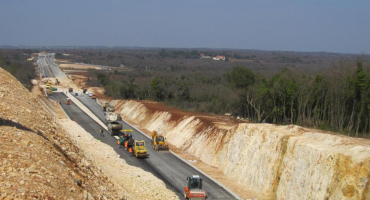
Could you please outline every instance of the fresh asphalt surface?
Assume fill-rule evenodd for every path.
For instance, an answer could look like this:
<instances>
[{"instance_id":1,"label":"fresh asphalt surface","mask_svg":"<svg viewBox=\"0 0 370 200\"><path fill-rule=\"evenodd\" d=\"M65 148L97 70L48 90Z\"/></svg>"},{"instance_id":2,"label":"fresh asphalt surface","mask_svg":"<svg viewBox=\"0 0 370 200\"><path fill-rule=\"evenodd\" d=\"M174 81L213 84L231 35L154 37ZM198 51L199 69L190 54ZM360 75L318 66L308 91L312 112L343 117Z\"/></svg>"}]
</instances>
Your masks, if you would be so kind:
<instances>
[{"instance_id":1,"label":"fresh asphalt surface","mask_svg":"<svg viewBox=\"0 0 370 200\"><path fill-rule=\"evenodd\" d=\"M40 73L44 75L46 78L49 77L54 77L53 73L52 72L49 67L49 66L46 61L46 58L44 57L39 57L38 62L38 64L40 68Z\"/></svg>"},{"instance_id":2,"label":"fresh asphalt surface","mask_svg":"<svg viewBox=\"0 0 370 200\"><path fill-rule=\"evenodd\" d=\"M39 57L39 62L40 70L41 74L42 74L46 77L66 78L66 76L59 68L55 63L53 59L53 58L48 55L44 55L47 57Z\"/></svg>"},{"instance_id":3,"label":"fresh asphalt surface","mask_svg":"<svg viewBox=\"0 0 370 200\"><path fill-rule=\"evenodd\" d=\"M198 174L203 178L203 188L206 192L209 199L220 199L224 200L233 199L237 199L223 188L172 154L168 152L156 152L151 147L151 140L124 122L119 122L123 125L123 129L131 129L133 130L132 134L134 139L139 140L145 140L146 144L145 145L149 155L148 158L138 159L126 151L122 148L118 148L116 139L108 134L108 132L104 132L105 136L103 138L99 133L100 125L93 120L78 107L72 103L70 106L65 104L67 96L63 93L59 92L54 92L50 98L60 101L62 101L62 107L70 118L74 120L95 138L111 146L120 156L123 159L129 164L141 168L146 171L151 173L164 182L167 188L175 192L179 197L183 198L183 190L186 185L186 177ZM104 113L100 105L96 103L97 102L86 95L79 93L78 99L87 107L104 123Z\"/></svg>"}]
</instances>

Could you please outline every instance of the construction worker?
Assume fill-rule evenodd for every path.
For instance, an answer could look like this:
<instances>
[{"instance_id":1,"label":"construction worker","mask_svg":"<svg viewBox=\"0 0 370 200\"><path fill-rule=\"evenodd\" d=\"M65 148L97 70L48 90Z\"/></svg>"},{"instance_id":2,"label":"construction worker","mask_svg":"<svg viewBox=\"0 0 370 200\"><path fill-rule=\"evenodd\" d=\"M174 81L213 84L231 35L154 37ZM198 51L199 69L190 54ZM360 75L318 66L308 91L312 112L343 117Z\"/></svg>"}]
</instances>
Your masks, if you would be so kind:
<instances>
[{"instance_id":1,"label":"construction worker","mask_svg":"<svg viewBox=\"0 0 370 200\"><path fill-rule=\"evenodd\" d=\"M119 147L120 149L123 144L123 140L124 139L120 138L117 140L118 145L118 149Z\"/></svg>"},{"instance_id":2,"label":"construction worker","mask_svg":"<svg viewBox=\"0 0 370 200\"><path fill-rule=\"evenodd\" d=\"M104 137L103 131L100 127L99 133L100 131L100 135Z\"/></svg>"}]
</instances>

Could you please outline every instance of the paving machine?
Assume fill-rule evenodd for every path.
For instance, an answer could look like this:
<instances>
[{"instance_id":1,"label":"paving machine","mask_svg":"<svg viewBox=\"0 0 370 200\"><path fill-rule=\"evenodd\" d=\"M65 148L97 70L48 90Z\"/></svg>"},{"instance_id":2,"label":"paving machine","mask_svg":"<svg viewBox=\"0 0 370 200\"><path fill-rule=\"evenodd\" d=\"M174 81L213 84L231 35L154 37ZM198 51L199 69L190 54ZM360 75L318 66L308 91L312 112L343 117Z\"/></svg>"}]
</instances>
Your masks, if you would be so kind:
<instances>
[{"instance_id":1,"label":"paving machine","mask_svg":"<svg viewBox=\"0 0 370 200\"><path fill-rule=\"evenodd\" d=\"M198 175L193 175L189 177L187 177L188 184L184 189L184 195L185 199L198 200L205 200L207 197L205 192L202 188L202 178Z\"/></svg>"},{"instance_id":2,"label":"paving machine","mask_svg":"<svg viewBox=\"0 0 370 200\"><path fill-rule=\"evenodd\" d=\"M134 139L132 137L131 132L134 130L128 129L123 129L125 130L120 130L124 133L119 136L119 137L123 139L123 143L125 150L130 151L130 148L132 152L133 142L134 144Z\"/></svg>"},{"instance_id":3,"label":"paving machine","mask_svg":"<svg viewBox=\"0 0 370 200\"><path fill-rule=\"evenodd\" d=\"M154 132L153 130L152 135L152 139L151 144L152 142L152 148L156 151L169 151L169 147L168 146L165 142L165 137L161 135L158 135L155 130Z\"/></svg>"}]
</instances>

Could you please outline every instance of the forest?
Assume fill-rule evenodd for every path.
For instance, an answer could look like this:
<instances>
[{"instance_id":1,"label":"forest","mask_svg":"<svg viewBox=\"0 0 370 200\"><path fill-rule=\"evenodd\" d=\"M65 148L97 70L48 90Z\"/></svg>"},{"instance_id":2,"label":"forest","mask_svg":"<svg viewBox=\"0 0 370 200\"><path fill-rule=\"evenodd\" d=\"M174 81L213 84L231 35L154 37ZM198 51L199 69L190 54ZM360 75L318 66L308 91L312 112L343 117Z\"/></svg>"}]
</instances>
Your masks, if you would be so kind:
<instances>
[{"instance_id":1,"label":"forest","mask_svg":"<svg viewBox=\"0 0 370 200\"><path fill-rule=\"evenodd\" d=\"M274 52L256 51L229 51L210 52L198 50L158 50L103 51L99 50L72 52L79 59L88 59L82 55L97 55L89 59L88 63L100 64L95 62L109 57L106 65L115 65L112 71L90 70L88 84L92 86L100 86L105 88L105 93L113 98L151 100L163 102L169 106L191 111L221 114L230 113L234 116L253 122L262 122L278 124L294 124L336 132L355 137L367 137L370 133L370 85L369 56L321 53ZM210 55L228 55L228 61L215 61L199 58L196 54L201 52ZM120 63L124 63L124 67L118 67Z\"/></svg>"},{"instance_id":2,"label":"forest","mask_svg":"<svg viewBox=\"0 0 370 200\"><path fill-rule=\"evenodd\" d=\"M240 50L184 49L64 49L48 50L57 53L57 59L72 62L81 62L109 66L111 70L88 70L88 85L104 87L107 95L119 99L129 99L152 100L163 102L168 106L190 111L220 114L230 113L234 116L253 122L262 122L278 124L294 124L336 132L355 137L370 137L370 56L317 52L296 52ZM10 72L27 88L31 87L30 80L36 76L34 63L26 60L34 53L39 50L21 49L0 49L0 66ZM221 55L227 56L227 61L215 61L211 59L201 59L196 55L201 53L212 56Z\"/></svg>"}]
</instances>

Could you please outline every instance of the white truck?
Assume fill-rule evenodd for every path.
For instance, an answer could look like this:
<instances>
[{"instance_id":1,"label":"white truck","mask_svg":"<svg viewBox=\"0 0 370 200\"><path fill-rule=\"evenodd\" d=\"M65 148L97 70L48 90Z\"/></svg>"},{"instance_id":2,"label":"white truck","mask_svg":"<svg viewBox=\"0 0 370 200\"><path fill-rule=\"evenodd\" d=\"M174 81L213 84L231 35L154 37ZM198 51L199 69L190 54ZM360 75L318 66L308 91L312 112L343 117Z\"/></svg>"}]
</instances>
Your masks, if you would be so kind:
<instances>
[{"instance_id":1,"label":"white truck","mask_svg":"<svg viewBox=\"0 0 370 200\"><path fill-rule=\"evenodd\" d=\"M111 122L116 121L118 120L118 116L117 115L115 112L107 112L105 113L105 117L106 123L107 123Z\"/></svg>"}]
</instances>

